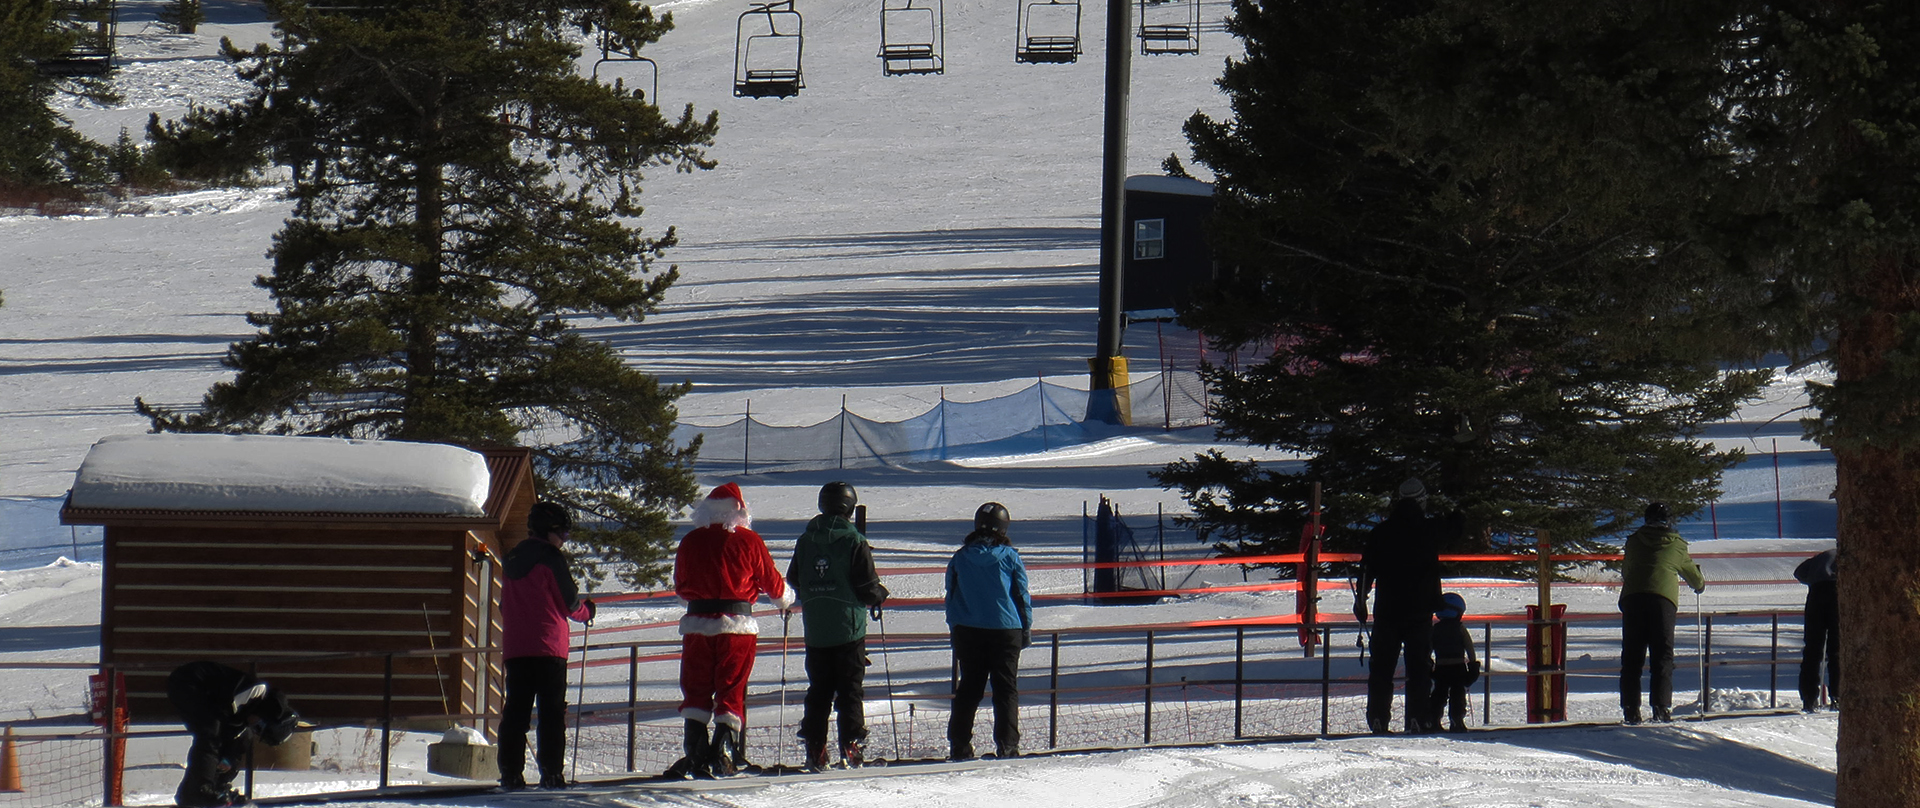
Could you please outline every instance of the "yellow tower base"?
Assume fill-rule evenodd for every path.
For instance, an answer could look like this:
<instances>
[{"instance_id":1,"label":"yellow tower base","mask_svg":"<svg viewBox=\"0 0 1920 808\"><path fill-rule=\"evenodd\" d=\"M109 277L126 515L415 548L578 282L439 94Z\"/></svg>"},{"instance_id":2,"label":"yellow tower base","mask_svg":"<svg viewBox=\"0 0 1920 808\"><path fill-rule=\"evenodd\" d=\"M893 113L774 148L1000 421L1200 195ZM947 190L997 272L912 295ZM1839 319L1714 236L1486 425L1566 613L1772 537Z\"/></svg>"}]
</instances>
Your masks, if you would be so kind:
<instances>
[{"instance_id":1,"label":"yellow tower base","mask_svg":"<svg viewBox=\"0 0 1920 808\"><path fill-rule=\"evenodd\" d=\"M1113 390L1110 409L1104 402L1095 399L1090 401L1088 418L1123 425L1131 425L1131 402L1124 389L1130 382L1127 359L1123 356L1097 357L1088 360L1091 374L1090 389L1094 391Z\"/></svg>"}]
</instances>

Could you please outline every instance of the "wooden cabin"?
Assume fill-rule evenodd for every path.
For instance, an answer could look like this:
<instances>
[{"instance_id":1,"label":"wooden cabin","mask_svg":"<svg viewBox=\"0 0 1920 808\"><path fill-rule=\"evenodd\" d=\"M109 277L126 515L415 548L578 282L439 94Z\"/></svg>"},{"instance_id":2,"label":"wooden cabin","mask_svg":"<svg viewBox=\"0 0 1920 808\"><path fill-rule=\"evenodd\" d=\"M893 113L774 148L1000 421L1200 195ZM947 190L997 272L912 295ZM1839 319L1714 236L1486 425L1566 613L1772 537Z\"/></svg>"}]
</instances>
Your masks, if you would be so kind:
<instances>
[{"instance_id":1,"label":"wooden cabin","mask_svg":"<svg viewBox=\"0 0 1920 808\"><path fill-rule=\"evenodd\" d=\"M101 663L124 672L132 721L173 721L175 714L165 695L166 676L177 664L207 658L250 671L285 690L304 717L317 723L369 723L387 716L386 670L392 665L391 715L403 724L445 726L447 716L474 716L498 711L505 683L498 653L432 657L424 652L497 646L501 557L525 535L526 516L536 500L528 449L468 450L433 444L255 436L154 435L111 438L93 446L61 513L62 524L104 526ZM470 504L445 505L404 495L409 475L435 476L447 457L468 468L453 483L471 490ZM294 440L334 443L320 459ZM168 456L166 440L187 441L180 457ZM109 441L134 441L135 451Z\"/></svg>"},{"instance_id":2,"label":"wooden cabin","mask_svg":"<svg viewBox=\"0 0 1920 808\"><path fill-rule=\"evenodd\" d=\"M1123 312L1166 312L1152 318L1169 317L1189 304L1196 289L1215 280L1217 272L1205 230L1213 207L1213 185L1193 179L1158 175L1134 175L1124 181L1124 207L1130 230L1130 251L1123 257Z\"/></svg>"}]
</instances>

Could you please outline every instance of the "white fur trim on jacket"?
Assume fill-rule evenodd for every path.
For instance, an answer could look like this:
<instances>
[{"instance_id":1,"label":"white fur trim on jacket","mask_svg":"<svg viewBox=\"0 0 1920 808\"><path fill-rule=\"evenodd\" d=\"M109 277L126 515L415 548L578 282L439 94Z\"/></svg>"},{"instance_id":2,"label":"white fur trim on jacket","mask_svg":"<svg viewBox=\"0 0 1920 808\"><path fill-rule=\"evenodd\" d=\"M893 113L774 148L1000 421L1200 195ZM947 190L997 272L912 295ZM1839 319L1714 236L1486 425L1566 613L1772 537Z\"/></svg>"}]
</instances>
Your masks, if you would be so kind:
<instances>
[{"instance_id":1,"label":"white fur trim on jacket","mask_svg":"<svg viewBox=\"0 0 1920 808\"><path fill-rule=\"evenodd\" d=\"M757 635L759 631L758 619L751 615L729 614L684 614L679 622L679 634L684 635L715 636L729 634Z\"/></svg>"},{"instance_id":2,"label":"white fur trim on jacket","mask_svg":"<svg viewBox=\"0 0 1920 808\"><path fill-rule=\"evenodd\" d=\"M791 585L785 585L784 590L780 597L771 599L776 608L783 610L790 609L796 602L796 597L794 589Z\"/></svg>"},{"instance_id":3,"label":"white fur trim on jacket","mask_svg":"<svg viewBox=\"0 0 1920 808\"><path fill-rule=\"evenodd\" d=\"M714 723L727 726L732 728L738 732L744 730L744 723L743 718L730 712L717 714L714 718Z\"/></svg>"},{"instance_id":4,"label":"white fur trim on jacket","mask_svg":"<svg viewBox=\"0 0 1920 808\"><path fill-rule=\"evenodd\" d=\"M745 503L723 497L719 498L707 497L694 506L691 522L695 528L718 524L730 531L739 527L751 527L751 515Z\"/></svg>"},{"instance_id":5,"label":"white fur trim on jacket","mask_svg":"<svg viewBox=\"0 0 1920 808\"><path fill-rule=\"evenodd\" d=\"M679 712L683 719L693 720L703 724L710 723L713 717L711 711L691 707L682 707Z\"/></svg>"}]
</instances>

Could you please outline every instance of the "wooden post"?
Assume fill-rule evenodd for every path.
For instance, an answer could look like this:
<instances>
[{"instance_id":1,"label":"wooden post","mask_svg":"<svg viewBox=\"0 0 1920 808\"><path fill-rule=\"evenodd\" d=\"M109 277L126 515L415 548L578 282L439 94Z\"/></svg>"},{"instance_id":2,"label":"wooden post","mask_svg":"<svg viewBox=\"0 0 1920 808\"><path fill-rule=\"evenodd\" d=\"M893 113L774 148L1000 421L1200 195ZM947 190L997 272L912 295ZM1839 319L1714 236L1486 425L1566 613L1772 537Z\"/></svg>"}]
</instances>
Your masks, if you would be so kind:
<instances>
[{"instance_id":1,"label":"wooden post","mask_svg":"<svg viewBox=\"0 0 1920 808\"><path fill-rule=\"evenodd\" d=\"M18 793L23 791L14 731L13 726L9 725L4 730L4 740L0 742L0 793Z\"/></svg>"}]
</instances>

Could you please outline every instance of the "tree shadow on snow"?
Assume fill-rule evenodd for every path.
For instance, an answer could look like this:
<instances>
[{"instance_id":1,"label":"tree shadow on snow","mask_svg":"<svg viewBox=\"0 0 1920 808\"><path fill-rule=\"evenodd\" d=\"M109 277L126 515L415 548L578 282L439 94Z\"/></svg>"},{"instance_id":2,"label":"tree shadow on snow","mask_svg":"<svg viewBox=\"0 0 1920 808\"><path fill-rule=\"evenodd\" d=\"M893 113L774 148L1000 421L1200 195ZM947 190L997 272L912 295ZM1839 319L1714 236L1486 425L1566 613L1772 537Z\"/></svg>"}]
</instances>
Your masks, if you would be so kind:
<instances>
[{"instance_id":1,"label":"tree shadow on snow","mask_svg":"<svg viewBox=\"0 0 1920 808\"><path fill-rule=\"evenodd\" d=\"M76 625L72 626L0 627L0 653L25 653L97 646L101 640L99 625Z\"/></svg>"},{"instance_id":2,"label":"tree shadow on snow","mask_svg":"<svg viewBox=\"0 0 1920 808\"><path fill-rule=\"evenodd\" d=\"M1763 749L1675 726L1643 726L1563 732L1522 732L1503 735L1501 743L1561 753L1601 762L1620 764L1655 773L1710 782L1735 790L1769 794L1830 806L1836 798L1836 773Z\"/></svg>"}]
</instances>

